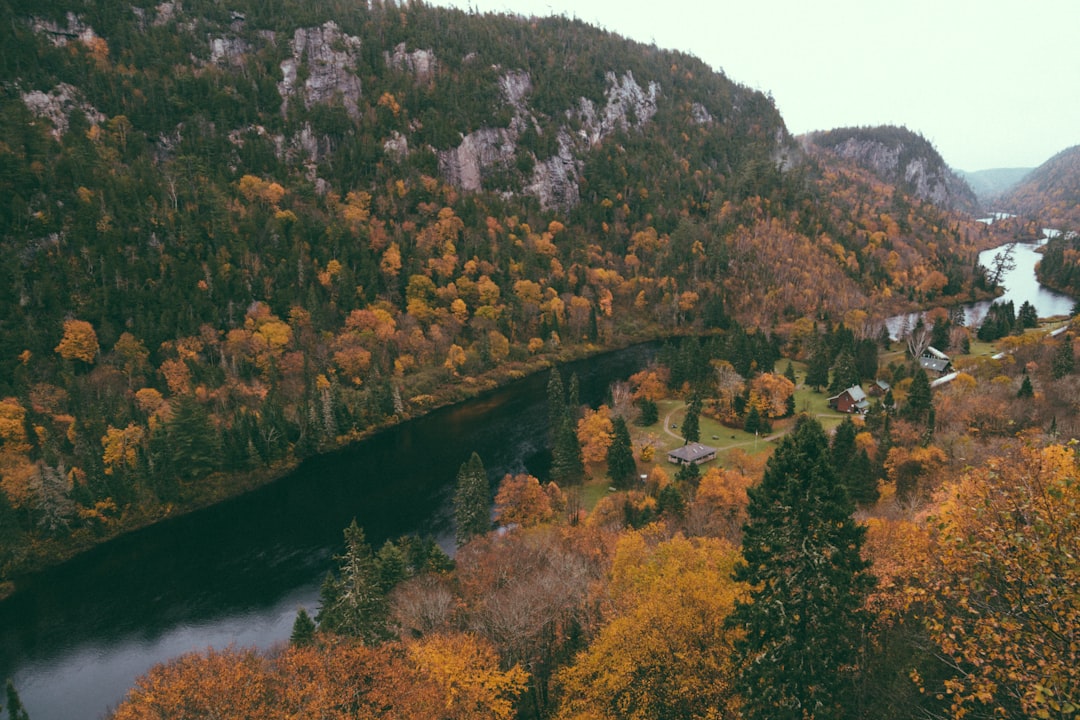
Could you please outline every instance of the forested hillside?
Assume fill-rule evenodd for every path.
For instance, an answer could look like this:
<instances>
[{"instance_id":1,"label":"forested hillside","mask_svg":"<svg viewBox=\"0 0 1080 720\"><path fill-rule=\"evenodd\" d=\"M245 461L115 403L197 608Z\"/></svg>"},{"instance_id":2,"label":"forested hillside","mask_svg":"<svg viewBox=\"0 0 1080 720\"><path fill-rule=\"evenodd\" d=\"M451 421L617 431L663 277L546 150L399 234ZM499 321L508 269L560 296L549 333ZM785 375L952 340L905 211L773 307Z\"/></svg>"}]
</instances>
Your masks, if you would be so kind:
<instances>
[{"instance_id":1,"label":"forested hillside","mask_svg":"<svg viewBox=\"0 0 1080 720\"><path fill-rule=\"evenodd\" d=\"M0 7L0 268L0 566L5 574L37 562L38 553L82 543L228 493L289 463L499 379L556 358L643 338L747 325L778 333L805 316L831 320L852 309L937 300L969 291L975 251L994 233L832 158L796 148L771 102L683 54L643 46L564 18L534 20L387 3L295 2L19 2Z\"/></svg>"},{"instance_id":2,"label":"forested hillside","mask_svg":"<svg viewBox=\"0 0 1080 720\"><path fill-rule=\"evenodd\" d=\"M1028 217L1039 218L1044 227L1075 230L1080 227L1080 146L1075 146L1059 153L1028 174L1021 183L1000 199L1001 209Z\"/></svg>"},{"instance_id":3,"label":"forested hillside","mask_svg":"<svg viewBox=\"0 0 1080 720\"><path fill-rule=\"evenodd\" d=\"M885 182L899 187L918 198L933 202L940 206L975 213L979 205L975 194L965 180L949 167L932 144L919 134L902 127L880 126L871 128L844 128L812 133L807 138L808 142L831 151L840 157L850 160L872 172Z\"/></svg>"}]
</instances>

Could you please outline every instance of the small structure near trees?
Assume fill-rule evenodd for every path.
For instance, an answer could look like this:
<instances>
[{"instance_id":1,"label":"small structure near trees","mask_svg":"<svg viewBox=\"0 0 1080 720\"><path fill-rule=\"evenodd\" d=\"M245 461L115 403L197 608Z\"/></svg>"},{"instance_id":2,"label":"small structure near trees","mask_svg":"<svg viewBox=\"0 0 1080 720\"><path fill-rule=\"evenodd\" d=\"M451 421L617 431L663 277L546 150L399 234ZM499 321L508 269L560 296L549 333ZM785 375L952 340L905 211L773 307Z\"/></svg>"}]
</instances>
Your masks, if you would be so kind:
<instances>
[{"instance_id":1,"label":"small structure near trees","mask_svg":"<svg viewBox=\"0 0 1080 720\"><path fill-rule=\"evenodd\" d=\"M919 364L925 371L934 373L938 376L945 375L952 371L951 361L949 357L944 353L931 346L923 352L919 359Z\"/></svg>"},{"instance_id":2,"label":"small structure near trees","mask_svg":"<svg viewBox=\"0 0 1080 720\"><path fill-rule=\"evenodd\" d=\"M700 443L689 443L681 447L675 449L668 452L668 461L673 464L682 465L694 464L697 465L716 459L717 449Z\"/></svg>"},{"instance_id":3,"label":"small structure near trees","mask_svg":"<svg viewBox=\"0 0 1080 720\"><path fill-rule=\"evenodd\" d=\"M860 386L855 385L846 389L837 395L829 398L828 401L829 407L841 412L848 413L864 413L869 409L870 404L866 394Z\"/></svg>"}]
</instances>

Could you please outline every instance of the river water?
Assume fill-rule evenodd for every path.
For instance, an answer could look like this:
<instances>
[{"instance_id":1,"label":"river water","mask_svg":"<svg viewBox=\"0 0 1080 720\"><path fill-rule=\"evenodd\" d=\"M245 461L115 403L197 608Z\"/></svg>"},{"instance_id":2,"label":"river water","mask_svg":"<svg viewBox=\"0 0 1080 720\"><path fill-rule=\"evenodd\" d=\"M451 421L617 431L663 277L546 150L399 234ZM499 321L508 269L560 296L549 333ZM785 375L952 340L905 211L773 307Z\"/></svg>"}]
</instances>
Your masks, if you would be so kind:
<instances>
[{"instance_id":1,"label":"river water","mask_svg":"<svg viewBox=\"0 0 1080 720\"><path fill-rule=\"evenodd\" d=\"M1036 277L1035 268L1042 255L1038 250L1046 240L1029 243L1016 243L1012 258L1016 267L1004 275L1001 282L1005 289L1005 293L997 298L963 305L966 326L976 330L985 318L991 304L1012 301L1017 312L1025 301L1030 302L1042 318L1069 314L1075 303L1071 297L1041 285ZM891 337L896 339L904 335L903 326L913 327L922 312L890 317L886 322ZM980 252L979 263L988 268L992 268L995 255L1004 250L1007 245Z\"/></svg>"},{"instance_id":2,"label":"river water","mask_svg":"<svg viewBox=\"0 0 1080 720\"><path fill-rule=\"evenodd\" d=\"M342 544L342 529L355 517L376 549L384 540L410 533L435 536L447 550L453 543L449 501L458 468L474 450L480 454L492 479L527 470L543 476L548 466L545 371L473 400L390 429L342 451L310 459L289 476L236 499L126 535L21 583L17 594L0 604L0 682L11 676L32 720L94 720L119 703L136 678L153 665L188 651L237 645L267 648L287 640L298 608L316 611L319 587ZM657 344L637 346L564 366L563 376L579 375L581 401L595 405L602 400L610 383L640 370L655 356Z\"/></svg>"}]
</instances>

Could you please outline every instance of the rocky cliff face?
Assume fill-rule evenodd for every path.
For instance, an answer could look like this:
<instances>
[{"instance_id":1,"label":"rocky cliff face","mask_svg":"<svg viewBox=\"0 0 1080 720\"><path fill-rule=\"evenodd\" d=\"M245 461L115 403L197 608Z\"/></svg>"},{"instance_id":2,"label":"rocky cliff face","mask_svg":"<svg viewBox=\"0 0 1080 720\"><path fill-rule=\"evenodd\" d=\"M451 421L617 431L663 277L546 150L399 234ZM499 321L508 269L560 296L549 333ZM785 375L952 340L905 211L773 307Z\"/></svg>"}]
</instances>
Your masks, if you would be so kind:
<instances>
[{"instance_id":1,"label":"rocky cliff face","mask_svg":"<svg viewBox=\"0 0 1080 720\"><path fill-rule=\"evenodd\" d=\"M544 208L570 208L579 201L578 176L583 165L581 154L618 130L638 129L654 118L659 87L655 82L642 89L629 72L620 77L609 71L606 76L608 88L602 106L582 97L577 106L566 111L565 122L556 131L558 152L547 158L540 159L530 151L533 169L523 189L526 194L536 197ZM467 135L456 148L439 153L439 170L447 181L466 190L480 190L487 172L509 167L519 155L518 139L529 126L542 133L541 125L528 106L528 96L532 88L530 76L523 72L509 72L501 78L501 88L504 100L513 110L513 118L507 128L483 128Z\"/></svg>"},{"instance_id":2,"label":"rocky cliff face","mask_svg":"<svg viewBox=\"0 0 1080 720\"><path fill-rule=\"evenodd\" d=\"M978 212L978 203L974 193L964 180L949 168L934 147L922 137L903 128L881 127L877 128L852 128L812 134L806 138L809 143L830 150L838 156L872 172L885 182L899 186L919 198L943 207L970 213Z\"/></svg>"},{"instance_id":3,"label":"rocky cliff face","mask_svg":"<svg viewBox=\"0 0 1080 720\"><path fill-rule=\"evenodd\" d=\"M359 116L358 106L361 90L360 80L356 73L360 39L343 33L333 21L328 21L320 27L296 29L291 44L292 56L281 63L283 78L278 87L283 100L282 113L287 112L288 103L292 97L300 97L307 108L329 102L340 96L346 110L354 120ZM300 84L298 72L302 64L307 70L307 77Z\"/></svg>"}]
</instances>

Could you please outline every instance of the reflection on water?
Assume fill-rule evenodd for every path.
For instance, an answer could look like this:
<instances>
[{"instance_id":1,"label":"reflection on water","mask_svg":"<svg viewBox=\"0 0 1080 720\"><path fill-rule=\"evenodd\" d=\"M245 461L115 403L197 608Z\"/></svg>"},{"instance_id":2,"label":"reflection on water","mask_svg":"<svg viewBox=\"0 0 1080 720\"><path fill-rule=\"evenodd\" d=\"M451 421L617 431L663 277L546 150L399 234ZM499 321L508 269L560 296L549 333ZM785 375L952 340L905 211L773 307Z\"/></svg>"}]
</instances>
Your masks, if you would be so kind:
<instances>
[{"instance_id":1,"label":"reflection on water","mask_svg":"<svg viewBox=\"0 0 1080 720\"><path fill-rule=\"evenodd\" d=\"M976 328L982 323L991 304L1012 301L1017 311L1025 301L1033 304L1040 318L1069 314L1075 303L1073 298L1041 285L1035 274L1035 268L1042 255L1037 250L1045 241L1033 243L1016 243L1012 257L1016 267L1004 275L1001 283L1006 292L998 298L963 305L966 327ZM897 339L905 334L903 329L913 327L923 312L888 317L886 324L892 338ZM979 263L986 267L991 267L996 254L1005 246L980 252Z\"/></svg>"},{"instance_id":2,"label":"reflection on water","mask_svg":"<svg viewBox=\"0 0 1080 720\"><path fill-rule=\"evenodd\" d=\"M445 409L389 430L351 448L309 460L288 477L228 502L124 536L20 584L19 593L0 604L0 681L12 676L32 720L94 720L120 701L137 676L153 665L187 651L234 645L268 647L287 640L298 607L316 610L319 586L341 545L343 528L355 517L373 545L406 533L434 535L446 549L454 543L447 504L457 470L473 450L479 452L493 480L508 472L541 472L549 460L546 445L546 373L541 373L462 405ZM644 345L569 365L563 374L578 373L581 400L594 405L602 400L611 381L636 373L655 355L656 345Z\"/></svg>"}]
</instances>

